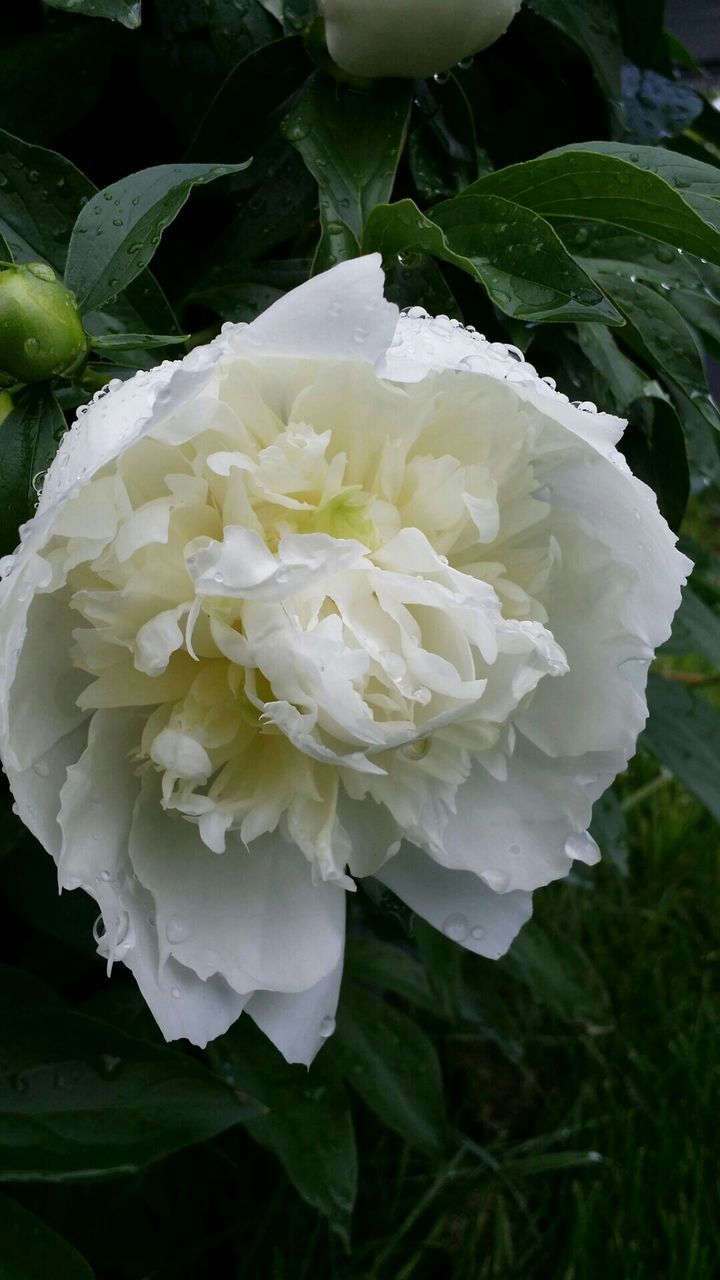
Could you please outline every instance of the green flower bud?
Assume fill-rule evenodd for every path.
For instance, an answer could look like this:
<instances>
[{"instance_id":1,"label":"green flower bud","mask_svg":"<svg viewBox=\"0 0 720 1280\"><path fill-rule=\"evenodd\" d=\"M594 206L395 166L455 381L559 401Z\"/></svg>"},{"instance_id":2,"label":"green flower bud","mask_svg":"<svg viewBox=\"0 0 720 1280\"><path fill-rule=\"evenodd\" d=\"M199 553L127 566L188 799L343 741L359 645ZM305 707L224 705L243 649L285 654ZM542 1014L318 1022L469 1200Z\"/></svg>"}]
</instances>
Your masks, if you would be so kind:
<instances>
[{"instance_id":1,"label":"green flower bud","mask_svg":"<svg viewBox=\"0 0 720 1280\"><path fill-rule=\"evenodd\" d=\"M0 391L0 423L1 425L13 409L13 403L11 397L5 392Z\"/></svg>"},{"instance_id":2,"label":"green flower bud","mask_svg":"<svg viewBox=\"0 0 720 1280\"><path fill-rule=\"evenodd\" d=\"M74 296L58 279L50 267L41 263L11 266L0 272L0 384L29 383L43 381L55 375L72 373L82 362L87 355L87 341Z\"/></svg>"}]
</instances>

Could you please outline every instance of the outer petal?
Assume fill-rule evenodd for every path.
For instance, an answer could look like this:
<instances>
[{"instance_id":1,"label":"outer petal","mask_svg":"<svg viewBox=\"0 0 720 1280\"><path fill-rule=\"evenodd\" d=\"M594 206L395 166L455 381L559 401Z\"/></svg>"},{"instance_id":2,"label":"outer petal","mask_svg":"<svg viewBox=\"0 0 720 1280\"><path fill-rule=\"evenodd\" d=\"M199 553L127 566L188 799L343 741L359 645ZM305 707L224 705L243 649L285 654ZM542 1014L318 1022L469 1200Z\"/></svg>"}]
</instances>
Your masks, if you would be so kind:
<instances>
[{"instance_id":1,"label":"outer petal","mask_svg":"<svg viewBox=\"0 0 720 1280\"><path fill-rule=\"evenodd\" d=\"M457 810L444 829L442 854L434 849L433 854L444 866L472 870L499 894L518 889L531 891L568 874L573 857L596 861L584 833L591 819L592 802L606 789L621 766L619 756L600 753L566 759L551 759L519 735L516 749L508 764L507 780L498 782L477 763L466 783L457 794Z\"/></svg>"},{"instance_id":2,"label":"outer petal","mask_svg":"<svg viewBox=\"0 0 720 1280\"><path fill-rule=\"evenodd\" d=\"M161 962L152 897L135 877L127 854L133 808L140 784L129 759L141 731L141 720L134 711L98 711L92 719L87 748L77 764L68 769L63 791L55 778L55 797L62 797L58 831L62 830L62 849L59 853L59 881L61 888L82 887L96 899L101 909L105 932L97 948L110 961L121 960L132 970L141 992L167 1040L183 1037L200 1046L224 1032L240 1014L248 998L233 991L220 976L203 982L195 973L173 959Z\"/></svg>"},{"instance_id":3,"label":"outer petal","mask_svg":"<svg viewBox=\"0 0 720 1280\"><path fill-rule=\"evenodd\" d=\"M532 896L525 892L495 893L470 872L447 870L439 866L416 847L404 843L399 852L376 874L376 878L395 893L414 911L451 938L477 954L496 960L507 951L516 935L532 914Z\"/></svg>"},{"instance_id":4,"label":"outer petal","mask_svg":"<svg viewBox=\"0 0 720 1280\"><path fill-rule=\"evenodd\" d=\"M386 301L383 296L384 280L380 254L373 254L339 264L329 271L320 274L285 295L248 326L227 326L223 332L237 350L248 345L258 354L328 361L357 360L374 363L381 358L392 341L399 314L396 306Z\"/></svg>"},{"instance_id":5,"label":"outer petal","mask_svg":"<svg viewBox=\"0 0 720 1280\"><path fill-rule=\"evenodd\" d=\"M171 955L205 979L221 973L233 989L244 995L257 989L287 992L307 991L335 968L342 956L344 932L344 891L329 883L313 885L310 866L300 851L276 834L258 838L248 851L237 838L230 839L222 856L211 853L203 843L196 826L182 817L162 810L158 778L145 774L130 839L130 855L134 871L155 899L162 960Z\"/></svg>"},{"instance_id":6,"label":"outer petal","mask_svg":"<svg viewBox=\"0 0 720 1280\"><path fill-rule=\"evenodd\" d=\"M362 76L419 77L450 67L464 57L488 46L503 34L520 8L520 0L382 0L323 0L322 11L326 20L326 36L330 53L336 63L352 74Z\"/></svg>"},{"instance_id":7,"label":"outer petal","mask_svg":"<svg viewBox=\"0 0 720 1280\"><path fill-rule=\"evenodd\" d=\"M332 972L307 991L292 994L258 991L249 1000L245 1010L290 1063L300 1063L309 1066L323 1043L333 1032L341 982L343 965L341 960Z\"/></svg>"}]
</instances>

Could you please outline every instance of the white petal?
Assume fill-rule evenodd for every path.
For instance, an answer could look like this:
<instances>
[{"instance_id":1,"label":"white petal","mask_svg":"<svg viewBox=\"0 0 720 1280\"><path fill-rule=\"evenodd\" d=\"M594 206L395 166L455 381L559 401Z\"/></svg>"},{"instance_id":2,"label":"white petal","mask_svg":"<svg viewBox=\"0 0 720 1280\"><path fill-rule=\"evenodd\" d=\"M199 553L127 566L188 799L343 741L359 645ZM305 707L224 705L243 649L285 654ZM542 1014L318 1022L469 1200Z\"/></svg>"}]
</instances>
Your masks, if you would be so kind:
<instances>
[{"instance_id":1,"label":"white petal","mask_svg":"<svg viewBox=\"0 0 720 1280\"><path fill-rule=\"evenodd\" d=\"M367 549L359 542L334 538L324 534L291 535L280 539L277 557L268 550L263 540L255 531L230 525L225 529L223 543L210 539L198 539L188 545L187 566L198 594L205 596L236 596L250 600L268 602L281 600L323 578L354 566L366 553Z\"/></svg>"},{"instance_id":2,"label":"white petal","mask_svg":"<svg viewBox=\"0 0 720 1280\"><path fill-rule=\"evenodd\" d=\"M145 775L130 840L130 856L135 872L155 898L162 960L171 955L205 979L218 972L241 995L259 989L292 992L309 989L335 968L343 952L344 892L331 884L312 885L311 868L299 849L286 844L278 834L257 838L250 852L231 836L222 855L213 854L203 844L197 826L182 817L161 810L158 778Z\"/></svg>"},{"instance_id":3,"label":"white petal","mask_svg":"<svg viewBox=\"0 0 720 1280\"><path fill-rule=\"evenodd\" d=\"M551 759L518 735L516 750L508 762L507 781L498 781L476 763L468 779L456 794L457 813L450 817L443 833L442 852L436 848L432 855L446 867L467 869L483 877L497 892L519 889L531 891L569 873L571 861L564 848L570 837L588 827L591 814L591 798L588 787L593 777L603 775L603 789L608 783L608 758L601 754L575 759Z\"/></svg>"},{"instance_id":4,"label":"white petal","mask_svg":"<svg viewBox=\"0 0 720 1280\"><path fill-rule=\"evenodd\" d=\"M360 360L375 364L391 343L399 314L397 307L383 299L384 279L380 254L372 254L339 264L331 270L318 275L284 296L247 327L226 328L224 332L241 349L245 347L277 357L328 360Z\"/></svg>"},{"instance_id":5,"label":"white petal","mask_svg":"<svg viewBox=\"0 0 720 1280\"><path fill-rule=\"evenodd\" d=\"M50 778L56 799L62 794L61 822L63 845L58 874L61 887L82 887L98 901L107 930L98 947L102 955L123 961L131 970L147 1003L167 1040L184 1037L201 1047L225 1031L240 1014L248 998L233 991L221 977L205 981L170 957L161 965L153 898L134 876L127 853L133 809L139 785L129 758L142 730L142 719L131 711L98 711L92 719L87 749L69 773L61 794L58 780Z\"/></svg>"},{"instance_id":6,"label":"white petal","mask_svg":"<svg viewBox=\"0 0 720 1280\"><path fill-rule=\"evenodd\" d=\"M375 876L418 914L447 936L477 954L496 960L507 951L516 935L532 914L532 897L526 892L497 893L470 872L450 871L439 866L420 850L404 843L400 850Z\"/></svg>"},{"instance_id":7,"label":"white petal","mask_svg":"<svg viewBox=\"0 0 720 1280\"><path fill-rule=\"evenodd\" d=\"M16 601L9 594L2 610L2 616L13 652L8 655L8 667L1 677L2 701L7 716L3 738L3 752L7 763L20 772L43 756L56 741L71 732L87 715L77 704L77 699L88 684L88 675L72 667L69 657L73 632L78 622L77 616L70 611L61 593L37 594L31 598L25 619L23 604L18 600L18 614L14 616Z\"/></svg>"},{"instance_id":8,"label":"white petal","mask_svg":"<svg viewBox=\"0 0 720 1280\"><path fill-rule=\"evenodd\" d=\"M309 990L292 994L258 991L249 1000L246 1010L266 1036L271 1040L289 1063L299 1063L309 1066L324 1042L333 1033L341 982L343 965L341 960L334 970Z\"/></svg>"},{"instance_id":9,"label":"white petal","mask_svg":"<svg viewBox=\"0 0 720 1280\"><path fill-rule=\"evenodd\" d=\"M61 849L61 831L58 821L61 789L65 781L68 767L75 764L84 751L87 740L87 726L82 724L67 735L59 739L47 752L36 759L32 767L17 772L9 762L7 768L8 780L17 806L18 816L48 852L57 860Z\"/></svg>"}]
</instances>

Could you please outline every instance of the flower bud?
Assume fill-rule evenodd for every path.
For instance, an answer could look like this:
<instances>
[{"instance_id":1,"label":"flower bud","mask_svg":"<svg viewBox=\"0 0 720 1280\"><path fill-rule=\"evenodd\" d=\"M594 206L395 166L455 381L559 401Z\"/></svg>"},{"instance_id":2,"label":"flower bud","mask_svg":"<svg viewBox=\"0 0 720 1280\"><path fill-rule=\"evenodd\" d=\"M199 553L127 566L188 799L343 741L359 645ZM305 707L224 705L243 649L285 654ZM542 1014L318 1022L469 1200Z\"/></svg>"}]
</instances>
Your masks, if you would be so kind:
<instances>
[{"instance_id":1,"label":"flower bud","mask_svg":"<svg viewBox=\"0 0 720 1280\"><path fill-rule=\"evenodd\" d=\"M321 10L326 22L326 37L329 51L336 64L350 74L367 77L419 77L445 70L466 57L487 47L504 34L520 7L522 0L321 0Z\"/></svg>"},{"instance_id":2,"label":"flower bud","mask_svg":"<svg viewBox=\"0 0 720 1280\"><path fill-rule=\"evenodd\" d=\"M72 372L83 360L87 351L87 341L74 296L57 278L53 270L43 262L9 267L0 273L0 385L19 382L28 383L43 381L55 375Z\"/></svg>"}]
</instances>

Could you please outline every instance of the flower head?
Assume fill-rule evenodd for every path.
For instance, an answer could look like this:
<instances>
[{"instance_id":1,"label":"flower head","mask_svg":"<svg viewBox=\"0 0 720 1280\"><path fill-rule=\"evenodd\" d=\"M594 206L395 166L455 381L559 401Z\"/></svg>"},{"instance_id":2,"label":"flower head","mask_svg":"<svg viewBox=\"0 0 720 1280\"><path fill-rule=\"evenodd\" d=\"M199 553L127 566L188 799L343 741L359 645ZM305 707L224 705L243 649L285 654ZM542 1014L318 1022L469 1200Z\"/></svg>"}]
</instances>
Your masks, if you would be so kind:
<instances>
[{"instance_id":1,"label":"flower head","mask_svg":"<svg viewBox=\"0 0 720 1280\"><path fill-rule=\"evenodd\" d=\"M333 60L349 74L366 77L421 77L445 70L462 59L486 48L503 35L521 7L521 0L321 0L321 11L325 19L328 49Z\"/></svg>"},{"instance_id":2,"label":"flower head","mask_svg":"<svg viewBox=\"0 0 720 1280\"><path fill-rule=\"evenodd\" d=\"M383 298L379 257L346 263L292 292L249 326L228 326L214 343L97 396L65 438L0 590L0 746L22 818L57 860L61 887L84 887L99 903L98 949L130 966L165 1035L206 1043L246 1010L292 1061L309 1061L332 1022L342 969L345 893L373 875L438 928L480 955L498 957L530 914L531 891L598 855L587 830L593 802L628 761L645 719L644 681L654 647L667 637L687 567L649 489L633 477L614 447L623 422L570 404L514 351L417 309L402 317Z\"/></svg>"}]
</instances>

